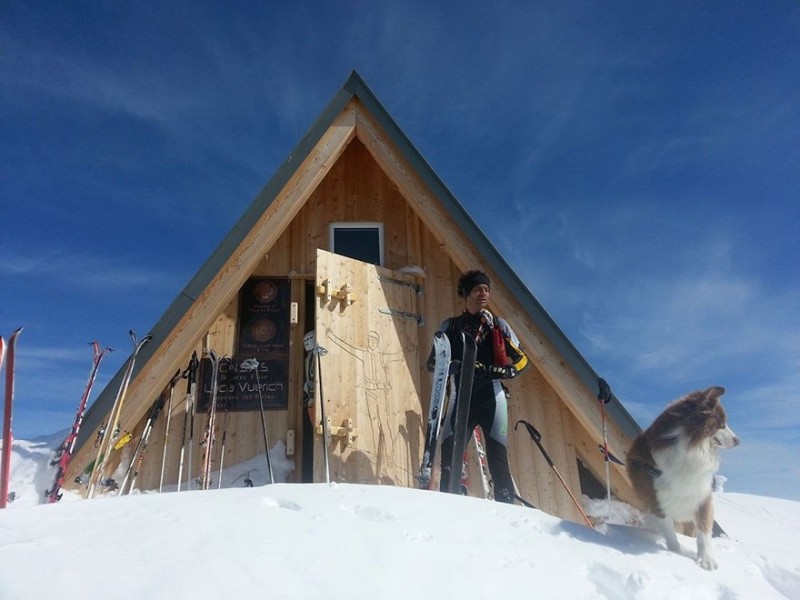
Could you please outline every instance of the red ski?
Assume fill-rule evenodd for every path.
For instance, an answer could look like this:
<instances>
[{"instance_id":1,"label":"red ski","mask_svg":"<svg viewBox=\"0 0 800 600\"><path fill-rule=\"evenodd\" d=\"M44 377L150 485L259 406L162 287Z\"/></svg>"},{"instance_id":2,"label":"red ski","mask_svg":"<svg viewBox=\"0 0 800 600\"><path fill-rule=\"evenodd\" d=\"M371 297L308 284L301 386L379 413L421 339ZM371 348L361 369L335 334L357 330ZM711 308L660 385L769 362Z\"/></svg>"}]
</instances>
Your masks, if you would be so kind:
<instances>
[{"instance_id":1,"label":"red ski","mask_svg":"<svg viewBox=\"0 0 800 600\"><path fill-rule=\"evenodd\" d=\"M54 503L61 499L60 489L63 483L67 468L73 455L74 449L94 382L98 372L101 361L106 353L113 352L111 348L101 349L100 344L96 341L90 343L93 347L93 359L88 381L80 401L72 427L64 441L51 462L51 466L59 465L52 488L46 494L48 503Z\"/></svg>"},{"instance_id":2,"label":"red ski","mask_svg":"<svg viewBox=\"0 0 800 600\"><path fill-rule=\"evenodd\" d=\"M11 426L12 422L12 411L14 388L14 370L16 341L23 328L20 328L13 332L9 340L7 353L6 374L5 397L2 437L3 441L2 454L0 458L0 509L6 508L8 500L11 452L13 437Z\"/></svg>"}]
</instances>

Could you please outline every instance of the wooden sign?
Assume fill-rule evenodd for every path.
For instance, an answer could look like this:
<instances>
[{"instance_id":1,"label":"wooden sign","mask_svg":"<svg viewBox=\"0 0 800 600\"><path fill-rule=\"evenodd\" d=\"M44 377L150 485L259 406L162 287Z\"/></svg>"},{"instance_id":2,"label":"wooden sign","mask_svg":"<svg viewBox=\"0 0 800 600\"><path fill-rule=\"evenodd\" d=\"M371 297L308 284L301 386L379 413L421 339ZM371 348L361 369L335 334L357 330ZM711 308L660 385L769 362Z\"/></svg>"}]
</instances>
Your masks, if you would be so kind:
<instances>
[{"instance_id":1,"label":"wooden sign","mask_svg":"<svg viewBox=\"0 0 800 600\"><path fill-rule=\"evenodd\" d=\"M267 355L289 355L289 324L291 293L290 281L286 279L252 277L245 283L240 292L239 301L238 336L236 354L240 356L259 357Z\"/></svg>"},{"instance_id":2,"label":"wooden sign","mask_svg":"<svg viewBox=\"0 0 800 600\"><path fill-rule=\"evenodd\" d=\"M259 359L258 371L242 369L242 363L251 356L220 358L217 392L217 410L245 411L260 410L259 397L259 384L264 408L270 410L286 410L288 406L288 370L285 360ZM212 376L210 359L204 358L201 362L200 370L199 411L206 411L212 396Z\"/></svg>"}]
</instances>

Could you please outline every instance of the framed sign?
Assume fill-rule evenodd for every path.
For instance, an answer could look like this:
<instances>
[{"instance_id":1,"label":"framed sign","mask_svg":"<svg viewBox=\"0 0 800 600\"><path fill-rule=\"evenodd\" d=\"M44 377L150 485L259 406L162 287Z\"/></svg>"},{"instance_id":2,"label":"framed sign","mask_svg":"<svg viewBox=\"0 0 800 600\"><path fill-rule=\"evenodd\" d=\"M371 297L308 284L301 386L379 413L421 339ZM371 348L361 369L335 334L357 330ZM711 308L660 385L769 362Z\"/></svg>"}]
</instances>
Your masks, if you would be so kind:
<instances>
[{"instance_id":1,"label":"framed sign","mask_svg":"<svg viewBox=\"0 0 800 600\"><path fill-rule=\"evenodd\" d=\"M272 360L259 360L258 372L241 368L241 363L252 356L230 358L221 358L219 362L219 370L217 390L217 410L243 411L260 410L259 393L259 385L264 408L271 410L286 410L288 406L288 374L286 359ZM211 359L205 358L201 360L199 381L200 383L198 408L200 412L207 410L212 397L212 378Z\"/></svg>"},{"instance_id":2,"label":"framed sign","mask_svg":"<svg viewBox=\"0 0 800 600\"><path fill-rule=\"evenodd\" d=\"M289 328L291 288L289 279L281 279L254 277L247 281L240 291L239 302L238 337L236 355L246 357L260 357L268 355L289 355Z\"/></svg>"}]
</instances>

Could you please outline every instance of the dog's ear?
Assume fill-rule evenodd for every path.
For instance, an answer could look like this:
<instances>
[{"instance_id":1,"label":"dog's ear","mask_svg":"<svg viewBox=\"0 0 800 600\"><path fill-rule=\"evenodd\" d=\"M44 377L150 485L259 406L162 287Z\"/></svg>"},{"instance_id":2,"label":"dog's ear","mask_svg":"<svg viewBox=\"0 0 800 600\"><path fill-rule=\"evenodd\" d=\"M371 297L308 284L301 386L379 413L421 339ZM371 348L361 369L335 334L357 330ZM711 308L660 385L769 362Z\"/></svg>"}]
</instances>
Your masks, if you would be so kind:
<instances>
[{"instance_id":1,"label":"dog's ear","mask_svg":"<svg viewBox=\"0 0 800 600\"><path fill-rule=\"evenodd\" d=\"M707 389L703 394L709 399L714 400L718 400L725 392L725 388L720 386L714 386Z\"/></svg>"}]
</instances>

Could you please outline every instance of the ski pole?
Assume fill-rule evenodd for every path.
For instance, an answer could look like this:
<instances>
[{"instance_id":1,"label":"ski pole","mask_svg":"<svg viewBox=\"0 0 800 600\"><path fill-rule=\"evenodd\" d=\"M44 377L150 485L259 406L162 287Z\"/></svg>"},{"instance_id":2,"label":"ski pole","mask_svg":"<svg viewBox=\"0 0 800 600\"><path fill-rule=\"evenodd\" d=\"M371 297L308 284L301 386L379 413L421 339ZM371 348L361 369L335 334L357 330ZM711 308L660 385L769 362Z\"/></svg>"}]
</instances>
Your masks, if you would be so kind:
<instances>
[{"instance_id":1,"label":"ski pole","mask_svg":"<svg viewBox=\"0 0 800 600\"><path fill-rule=\"evenodd\" d=\"M154 402L152 406L140 438L133 453L131 461L125 473L117 495L119 496L123 495L127 484L132 474L133 476L128 494L134 490L133 489L138 470L146 448L153 425L163 405L163 399L160 395Z\"/></svg>"},{"instance_id":2,"label":"ski pole","mask_svg":"<svg viewBox=\"0 0 800 600\"><path fill-rule=\"evenodd\" d=\"M193 448L194 430L196 422L197 412L197 378L201 362L194 351L190 363L190 376L192 384L191 396L186 399L191 401L191 407L189 419L188 445L187 474L187 489L191 491L193 482L192 470L193 456Z\"/></svg>"},{"instance_id":3,"label":"ski pole","mask_svg":"<svg viewBox=\"0 0 800 600\"><path fill-rule=\"evenodd\" d=\"M260 364L255 357L241 362L241 367L247 370L251 370L255 371L258 392L261 420L267 465L269 482L274 485L274 478L269 449L265 412L259 375L259 368Z\"/></svg>"},{"instance_id":4,"label":"ski pole","mask_svg":"<svg viewBox=\"0 0 800 600\"><path fill-rule=\"evenodd\" d=\"M211 398L209 402L207 423L204 441L205 443L200 486L202 490L207 490L211 484L211 461L216 432L216 418L218 391L219 363L220 359L214 350L207 350L210 357L212 370L211 377Z\"/></svg>"},{"instance_id":5,"label":"ski pole","mask_svg":"<svg viewBox=\"0 0 800 600\"><path fill-rule=\"evenodd\" d=\"M169 383L170 392L168 397L167 412L164 439L160 477L159 484L159 493L161 493L163 485L165 470L168 439L170 429L172 410L172 404L174 389L181 375L182 374L179 368Z\"/></svg>"},{"instance_id":6,"label":"ski pole","mask_svg":"<svg viewBox=\"0 0 800 600\"><path fill-rule=\"evenodd\" d=\"M323 440L323 453L326 483L330 484L330 474L328 448L330 441L330 429L327 422L323 390L323 384L320 358L329 352L324 348L318 345L314 351L316 355L319 391L320 411Z\"/></svg>"},{"instance_id":7,"label":"ski pole","mask_svg":"<svg viewBox=\"0 0 800 600\"><path fill-rule=\"evenodd\" d=\"M187 379L187 389L185 397L185 409L177 481L177 492L181 491L182 476L183 470L185 453L187 442L187 433L188 431L189 459L188 468L187 487L190 487L191 475L191 450L193 426L194 414L194 399L196 387L195 384L197 368L199 363L196 352L193 352L189 365L182 376ZM192 423L188 423L191 417Z\"/></svg>"},{"instance_id":8,"label":"ski pole","mask_svg":"<svg viewBox=\"0 0 800 600\"><path fill-rule=\"evenodd\" d=\"M611 515L611 496L610 473L610 456L608 448L608 444L607 427L605 405L610 401L611 397L610 385L603 379L598 377L598 383L599 389L597 397L600 404L601 410L603 441L603 449L604 455L607 498L607 504L608 518L610 521Z\"/></svg>"},{"instance_id":9,"label":"ski pole","mask_svg":"<svg viewBox=\"0 0 800 600\"><path fill-rule=\"evenodd\" d=\"M546 451L541 442L541 433L530 423L524 420L519 420L514 427L515 431L521 422L525 426L529 434L540 450L548 464L553 470L578 509L587 524L590 528L595 529L580 504L559 472L554 463Z\"/></svg>"},{"instance_id":10,"label":"ski pole","mask_svg":"<svg viewBox=\"0 0 800 600\"><path fill-rule=\"evenodd\" d=\"M228 422L229 419L228 404L226 400L225 405L225 410L224 415L222 436L220 448L219 469L218 485L217 489L222 489L222 478L224 466L225 447L227 434Z\"/></svg>"}]
</instances>

